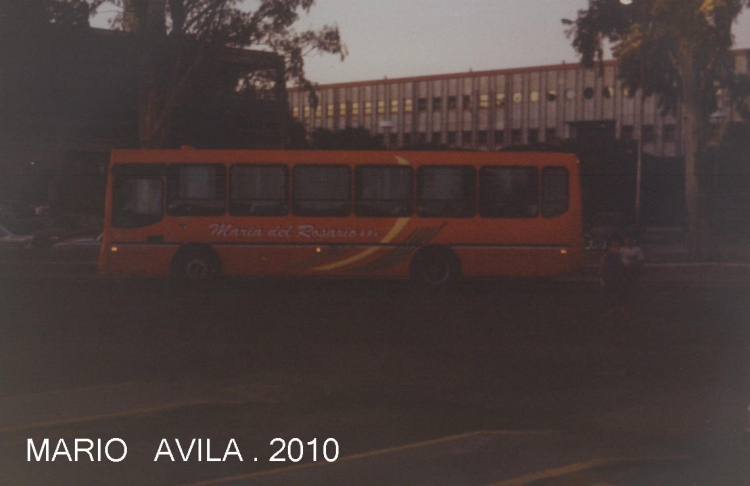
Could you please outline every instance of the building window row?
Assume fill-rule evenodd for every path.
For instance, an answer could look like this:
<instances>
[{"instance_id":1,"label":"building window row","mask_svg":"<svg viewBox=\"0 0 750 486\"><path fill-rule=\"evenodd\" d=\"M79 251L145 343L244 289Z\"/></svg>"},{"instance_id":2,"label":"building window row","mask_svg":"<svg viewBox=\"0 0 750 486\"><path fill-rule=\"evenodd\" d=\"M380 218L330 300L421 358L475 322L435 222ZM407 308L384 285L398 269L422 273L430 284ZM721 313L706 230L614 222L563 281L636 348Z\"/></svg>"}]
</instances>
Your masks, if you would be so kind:
<instances>
[{"instance_id":1,"label":"building window row","mask_svg":"<svg viewBox=\"0 0 750 486\"><path fill-rule=\"evenodd\" d=\"M433 111L442 111L444 107L450 111L459 110L458 96L450 95L445 98L445 106L443 97L439 96L429 98L417 98L416 107L418 112L426 112L430 103ZM413 100L409 97L402 100L394 99L390 101L390 114L397 114L402 105L404 113L411 113L413 109ZM487 110L490 106L490 94L479 94L478 99L478 108ZM506 93L495 93L494 106L500 110L506 106ZM461 95L461 107L465 110L470 110L474 108L472 95ZM615 90L614 86L604 86L601 91L602 98L610 99L614 96ZM542 99L541 94L537 89L528 93L528 102L537 103ZM585 87L581 93L584 99L589 100L593 99L596 93L593 87ZM386 115L386 101L380 99L376 104L376 113L380 115ZM519 104L523 102L524 96L522 92L515 92L511 95L511 99L514 104ZM545 98L547 102L552 103L557 101L558 93L554 90L549 90ZM564 91L565 99L569 101L574 100L577 94L573 88ZM364 104L364 114L370 116L373 112L373 103L367 100ZM337 115L342 116L347 116L347 103L340 103ZM336 106L332 103L327 105L327 116L336 116ZM359 102L351 102L351 115L359 115ZM622 90L624 96L631 98L635 95L635 91L624 86ZM310 108L305 105L303 114L305 118L310 118ZM322 107L318 106L314 112L316 117L320 117L322 113ZM293 107L293 117L299 118L299 107Z\"/></svg>"}]
</instances>

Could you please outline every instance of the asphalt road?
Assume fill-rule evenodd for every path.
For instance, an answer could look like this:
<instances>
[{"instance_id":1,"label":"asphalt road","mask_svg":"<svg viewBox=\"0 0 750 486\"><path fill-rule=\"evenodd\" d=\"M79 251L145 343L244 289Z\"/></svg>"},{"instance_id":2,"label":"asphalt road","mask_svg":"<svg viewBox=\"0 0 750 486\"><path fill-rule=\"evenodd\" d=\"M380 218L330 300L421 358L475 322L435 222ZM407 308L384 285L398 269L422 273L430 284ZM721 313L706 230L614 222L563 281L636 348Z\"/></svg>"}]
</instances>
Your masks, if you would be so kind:
<instances>
[{"instance_id":1,"label":"asphalt road","mask_svg":"<svg viewBox=\"0 0 750 486\"><path fill-rule=\"evenodd\" d=\"M211 288L191 289L162 280L98 278L85 272L63 275L25 266L0 271L0 484L593 484L750 484L742 433L750 391L748 360L750 303L745 286L706 287L668 283L645 283L632 303L630 318L608 317L601 290L589 281L519 280L473 280L447 291L419 291L406 282L291 280L231 281ZM62 437L73 456L75 438L119 438L127 444L127 455L122 462L93 462L81 452L78 462L68 460L58 442ZM44 438L50 439L50 461L27 460L29 438L38 453ZM186 452L192 438L197 440L187 462L181 460L176 439ZM113 442L111 452L117 459L123 448ZM269 460L280 449L281 463ZM161 444L165 438L174 462Z\"/></svg>"}]
</instances>

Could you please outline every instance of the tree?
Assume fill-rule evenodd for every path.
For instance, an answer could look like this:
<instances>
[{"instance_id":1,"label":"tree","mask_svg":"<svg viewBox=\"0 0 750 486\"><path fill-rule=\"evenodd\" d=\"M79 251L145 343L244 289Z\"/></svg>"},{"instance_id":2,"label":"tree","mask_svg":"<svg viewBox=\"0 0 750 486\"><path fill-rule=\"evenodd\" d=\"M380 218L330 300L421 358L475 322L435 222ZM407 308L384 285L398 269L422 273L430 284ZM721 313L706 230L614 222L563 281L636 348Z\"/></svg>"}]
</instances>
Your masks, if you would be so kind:
<instances>
[{"instance_id":1,"label":"tree","mask_svg":"<svg viewBox=\"0 0 750 486\"><path fill-rule=\"evenodd\" d=\"M690 235L691 256L695 259L704 258L707 250L707 225L704 219L696 168L698 156L705 145L710 114L716 109L716 89L732 84L733 66L731 26L745 5L750 6L750 0L589 0L589 9L579 10L576 20L562 20L569 27L568 34L585 67L593 67L604 58L604 41L610 41L614 56L619 62L619 74L628 89L641 89L644 96L655 94L663 111L681 114L683 150L685 159L685 197Z\"/></svg>"},{"instance_id":2,"label":"tree","mask_svg":"<svg viewBox=\"0 0 750 486\"><path fill-rule=\"evenodd\" d=\"M71 104L71 94L62 90L63 80L73 78L68 55L85 44L88 31L88 19L91 7L96 7L101 0L0 0L0 103L3 107L3 116L0 120L0 146L42 146L50 144L55 139L57 128L55 121L61 117L65 108Z\"/></svg>"},{"instance_id":3,"label":"tree","mask_svg":"<svg viewBox=\"0 0 750 486\"><path fill-rule=\"evenodd\" d=\"M106 0L0 0L0 8L1 20L6 28L13 28L13 26L30 28L34 26L38 28L46 24L55 24L67 26L87 27L90 15Z\"/></svg>"},{"instance_id":4,"label":"tree","mask_svg":"<svg viewBox=\"0 0 750 486\"><path fill-rule=\"evenodd\" d=\"M276 82L293 81L312 92L313 84L305 77L304 57L313 52L337 54L343 59L347 53L336 26L325 26L317 30L295 31L293 27L302 12L309 12L316 0L257 0L255 10L246 10L245 0L113 0L123 11L114 21L115 25L134 33L136 38L139 69L138 119L140 144L144 149L167 146L174 112L196 94L196 81L210 79L210 73L218 68L217 62L228 49L260 48L281 54L285 59L284 80L274 79L265 81ZM248 73L246 78L229 89L250 90L257 86L258 79Z\"/></svg>"}]
</instances>

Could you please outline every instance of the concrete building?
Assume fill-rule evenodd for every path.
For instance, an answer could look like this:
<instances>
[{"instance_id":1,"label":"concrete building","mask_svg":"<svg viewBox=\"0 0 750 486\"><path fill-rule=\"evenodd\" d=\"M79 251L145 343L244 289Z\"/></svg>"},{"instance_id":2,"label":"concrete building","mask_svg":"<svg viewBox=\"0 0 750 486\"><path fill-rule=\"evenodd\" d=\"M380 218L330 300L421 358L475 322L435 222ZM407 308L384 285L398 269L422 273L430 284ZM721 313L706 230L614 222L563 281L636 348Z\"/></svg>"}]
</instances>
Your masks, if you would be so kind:
<instances>
[{"instance_id":1,"label":"concrete building","mask_svg":"<svg viewBox=\"0 0 750 486\"><path fill-rule=\"evenodd\" d=\"M617 62L606 62L601 76L596 69L583 69L578 63L546 66L367 81L318 86L319 105L313 109L305 92L294 88L289 94L293 117L302 122L309 131L319 127L335 130L359 126L384 137L388 147L399 147L436 143L458 148L481 150L496 150L512 145L541 143L570 138L641 139L644 153L659 157L678 157L682 155L679 114L662 116L654 96L642 98L640 92L631 93L618 81ZM742 121L729 105L727 92L718 91L720 110L713 119L717 132L728 123ZM735 66L738 73L748 73L750 50L737 50L735 54Z\"/></svg>"}]
</instances>

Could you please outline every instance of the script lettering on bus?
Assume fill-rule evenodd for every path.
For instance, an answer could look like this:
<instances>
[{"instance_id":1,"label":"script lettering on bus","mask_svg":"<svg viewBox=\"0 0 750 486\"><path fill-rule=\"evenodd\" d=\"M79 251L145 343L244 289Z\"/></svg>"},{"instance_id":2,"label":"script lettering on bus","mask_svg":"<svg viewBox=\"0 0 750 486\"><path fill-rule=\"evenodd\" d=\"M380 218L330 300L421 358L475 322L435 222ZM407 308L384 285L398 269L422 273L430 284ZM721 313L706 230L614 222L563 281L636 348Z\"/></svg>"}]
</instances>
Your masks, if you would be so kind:
<instances>
[{"instance_id":1,"label":"script lettering on bus","mask_svg":"<svg viewBox=\"0 0 750 486\"><path fill-rule=\"evenodd\" d=\"M263 228L249 228L237 227L231 224L225 223L215 223L208 226L211 231L211 236L230 237L259 237L263 236Z\"/></svg>"},{"instance_id":2,"label":"script lettering on bus","mask_svg":"<svg viewBox=\"0 0 750 486\"><path fill-rule=\"evenodd\" d=\"M293 226L284 227L277 226L268 231L267 236L271 237L288 238L292 236Z\"/></svg>"},{"instance_id":3,"label":"script lettering on bus","mask_svg":"<svg viewBox=\"0 0 750 486\"><path fill-rule=\"evenodd\" d=\"M310 239L313 238L350 238L355 237L360 233L355 229L333 229L319 228L311 224L306 224L297 226L297 236Z\"/></svg>"},{"instance_id":4,"label":"script lettering on bus","mask_svg":"<svg viewBox=\"0 0 750 486\"><path fill-rule=\"evenodd\" d=\"M290 238L293 236L300 238L310 239L319 238L353 238L358 237L371 238L375 238L379 236L378 231L368 230L360 230L353 228L321 228L311 224L304 224L296 226L277 226L271 229L267 230L263 228L249 227L239 227L229 223L214 223L209 225L211 236L215 236L229 238L254 237Z\"/></svg>"}]
</instances>

